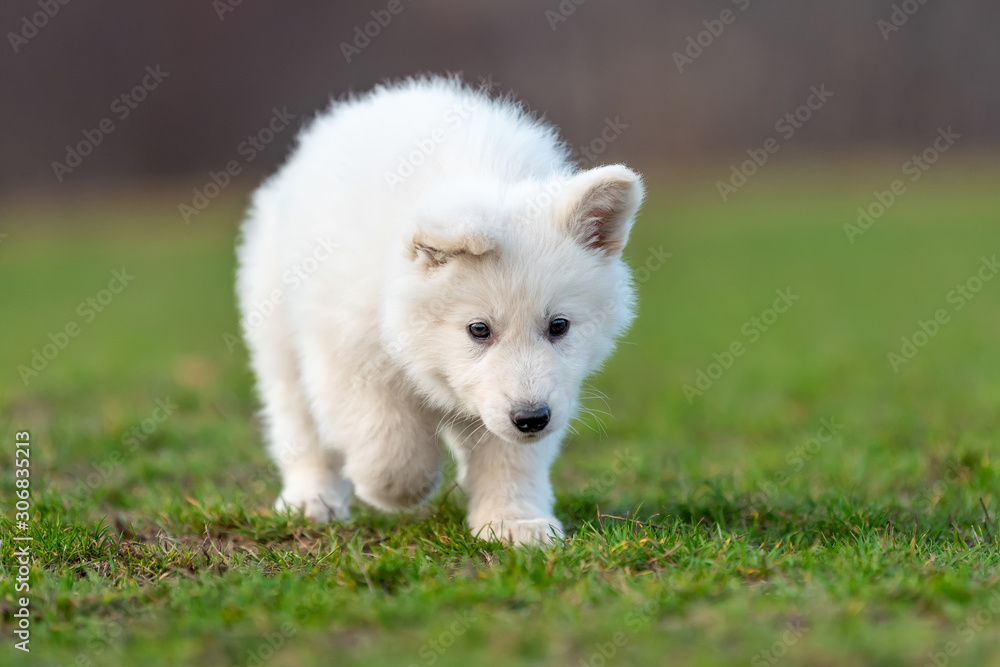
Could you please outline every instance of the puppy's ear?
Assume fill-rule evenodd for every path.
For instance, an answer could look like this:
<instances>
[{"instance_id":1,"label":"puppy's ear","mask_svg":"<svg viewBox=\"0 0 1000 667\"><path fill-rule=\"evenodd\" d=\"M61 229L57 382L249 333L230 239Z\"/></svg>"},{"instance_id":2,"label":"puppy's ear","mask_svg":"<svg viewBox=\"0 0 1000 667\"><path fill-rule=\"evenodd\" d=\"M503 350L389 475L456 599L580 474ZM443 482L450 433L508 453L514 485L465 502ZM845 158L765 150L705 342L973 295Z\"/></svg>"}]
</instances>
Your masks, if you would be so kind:
<instances>
[{"instance_id":1,"label":"puppy's ear","mask_svg":"<svg viewBox=\"0 0 1000 667\"><path fill-rule=\"evenodd\" d=\"M620 255L627 241L630 229L644 196L644 188L639 175L622 165L610 165L596 168L583 172L571 178L567 186L565 222L568 232L584 246L598 251L609 257L616 257Z\"/></svg>"},{"instance_id":2,"label":"puppy's ear","mask_svg":"<svg viewBox=\"0 0 1000 667\"><path fill-rule=\"evenodd\" d=\"M455 224L447 226L431 223L421 223L416 228L408 247L410 258L428 268L440 266L457 256L462 254L480 256L496 247L496 240L487 231L468 224Z\"/></svg>"}]
</instances>

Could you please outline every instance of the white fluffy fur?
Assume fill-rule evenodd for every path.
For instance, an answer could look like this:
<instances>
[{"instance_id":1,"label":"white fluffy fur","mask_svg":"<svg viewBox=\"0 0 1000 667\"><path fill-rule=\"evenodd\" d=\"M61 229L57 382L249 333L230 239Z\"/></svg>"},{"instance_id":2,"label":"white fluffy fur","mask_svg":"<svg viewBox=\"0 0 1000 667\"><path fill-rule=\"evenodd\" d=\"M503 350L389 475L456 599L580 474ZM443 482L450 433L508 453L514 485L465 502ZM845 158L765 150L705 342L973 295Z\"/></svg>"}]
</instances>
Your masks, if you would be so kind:
<instances>
[{"instance_id":1,"label":"white fluffy fur","mask_svg":"<svg viewBox=\"0 0 1000 667\"><path fill-rule=\"evenodd\" d=\"M440 480L441 435L457 461L459 482L468 496L468 525L478 536L515 543L548 542L561 534L548 472L577 407L581 382L601 364L632 320L634 300L630 273L620 255L644 192L639 176L621 165L577 170L553 129L525 113L519 105L467 88L452 78L413 79L335 104L306 128L288 163L255 193L239 247L238 289L244 333L257 379L270 450L282 474L283 488L277 508L302 508L312 520L347 519L352 491L362 500L387 512L414 507L433 493ZM528 404L548 404L552 420L540 434L522 434L511 421L511 411ZM547 336L550 319L559 316L571 321L567 335L554 341ZM467 328L473 322L488 323L492 337L485 343L473 339Z\"/></svg>"}]
</instances>

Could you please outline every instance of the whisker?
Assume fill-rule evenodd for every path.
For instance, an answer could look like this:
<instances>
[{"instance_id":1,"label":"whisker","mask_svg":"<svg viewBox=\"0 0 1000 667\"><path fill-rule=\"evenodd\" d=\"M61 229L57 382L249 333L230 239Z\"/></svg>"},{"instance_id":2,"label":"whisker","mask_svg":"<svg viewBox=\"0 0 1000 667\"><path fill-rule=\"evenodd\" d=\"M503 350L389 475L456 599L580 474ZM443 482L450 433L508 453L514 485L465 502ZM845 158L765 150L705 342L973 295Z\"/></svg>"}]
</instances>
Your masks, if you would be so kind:
<instances>
[{"instance_id":1,"label":"whisker","mask_svg":"<svg viewBox=\"0 0 1000 667\"><path fill-rule=\"evenodd\" d=\"M488 430L484 429L483 433L479 436L479 438L474 446L471 451L475 451L476 448L480 445L482 441L488 434Z\"/></svg>"},{"instance_id":2,"label":"whisker","mask_svg":"<svg viewBox=\"0 0 1000 667\"><path fill-rule=\"evenodd\" d=\"M610 413L604 413L601 411L591 410L593 409L588 409L587 411L594 420L598 423L602 430L605 430L606 426L604 420L597 414L600 412L603 414L607 414L610 418Z\"/></svg>"},{"instance_id":3,"label":"whisker","mask_svg":"<svg viewBox=\"0 0 1000 667\"><path fill-rule=\"evenodd\" d=\"M582 386L589 391L598 396L608 399L608 395L601 391L597 389L592 385L585 382Z\"/></svg>"},{"instance_id":4,"label":"whisker","mask_svg":"<svg viewBox=\"0 0 1000 667\"><path fill-rule=\"evenodd\" d=\"M475 425L475 422L471 422L465 426L459 433L456 437L456 441L462 438L463 435L471 428ZM464 445L468 438L468 437L460 441L458 448Z\"/></svg>"},{"instance_id":5,"label":"whisker","mask_svg":"<svg viewBox=\"0 0 1000 667\"><path fill-rule=\"evenodd\" d=\"M602 436L607 436L608 434L603 420L591 409L581 406L582 412L587 415L597 423L597 428L587 420L583 419L582 416L576 416L575 421L588 427L589 429Z\"/></svg>"},{"instance_id":6,"label":"whisker","mask_svg":"<svg viewBox=\"0 0 1000 667\"><path fill-rule=\"evenodd\" d=\"M465 445L471 437L473 437L483 425L482 423L471 422L465 429L463 429L462 433L463 435L467 429L476 426L461 442L460 447Z\"/></svg>"},{"instance_id":7,"label":"whisker","mask_svg":"<svg viewBox=\"0 0 1000 667\"><path fill-rule=\"evenodd\" d=\"M447 411L443 414L436 427L436 432L440 432L443 430L448 428L452 425L453 421L450 417L456 412L456 408L452 408ZM446 420L450 423L445 424Z\"/></svg>"},{"instance_id":8,"label":"whisker","mask_svg":"<svg viewBox=\"0 0 1000 667\"><path fill-rule=\"evenodd\" d=\"M487 435L488 431L484 430L483 434L479 438L474 446L470 450L470 454L476 450L484 437ZM485 423L481 423L472 433L469 437L471 438L481 428L485 428Z\"/></svg>"}]
</instances>

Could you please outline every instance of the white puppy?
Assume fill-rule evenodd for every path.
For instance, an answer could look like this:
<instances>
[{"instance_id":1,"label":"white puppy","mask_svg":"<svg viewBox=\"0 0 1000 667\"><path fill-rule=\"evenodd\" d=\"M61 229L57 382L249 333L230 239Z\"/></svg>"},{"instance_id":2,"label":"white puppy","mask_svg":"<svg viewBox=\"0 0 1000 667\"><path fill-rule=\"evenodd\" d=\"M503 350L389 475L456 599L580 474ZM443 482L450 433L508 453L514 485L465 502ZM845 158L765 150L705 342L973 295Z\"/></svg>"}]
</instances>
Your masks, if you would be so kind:
<instances>
[{"instance_id":1,"label":"white puppy","mask_svg":"<svg viewBox=\"0 0 1000 667\"><path fill-rule=\"evenodd\" d=\"M468 524L476 536L516 543L549 542L563 531L554 513L549 470L577 408L580 385L607 357L633 317L634 299L630 271L620 257L644 191L639 176L621 165L579 171L553 128L528 115L520 105L465 87L454 79L424 78L384 87L334 105L307 127L289 161L255 193L239 247L238 289L244 334L257 378L269 445L284 480L277 508L302 508L311 520L347 519L351 493L386 512L414 507L434 492L441 478L441 435L458 463L458 480L468 497Z\"/></svg>"}]
</instances>

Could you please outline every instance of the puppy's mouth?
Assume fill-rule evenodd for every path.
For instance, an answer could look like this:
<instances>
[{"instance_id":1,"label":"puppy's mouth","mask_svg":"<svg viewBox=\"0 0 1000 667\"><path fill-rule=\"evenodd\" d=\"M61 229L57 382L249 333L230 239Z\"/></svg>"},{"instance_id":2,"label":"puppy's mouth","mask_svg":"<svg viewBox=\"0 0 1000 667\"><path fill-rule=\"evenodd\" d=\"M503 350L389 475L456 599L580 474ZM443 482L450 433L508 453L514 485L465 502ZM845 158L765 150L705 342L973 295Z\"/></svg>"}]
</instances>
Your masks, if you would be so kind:
<instances>
[{"instance_id":1,"label":"puppy's mouth","mask_svg":"<svg viewBox=\"0 0 1000 667\"><path fill-rule=\"evenodd\" d=\"M513 428L498 430L488 427L491 433L505 442L515 445L530 445L538 442L552 435L557 429L550 426L542 430L533 432L522 432Z\"/></svg>"}]
</instances>

